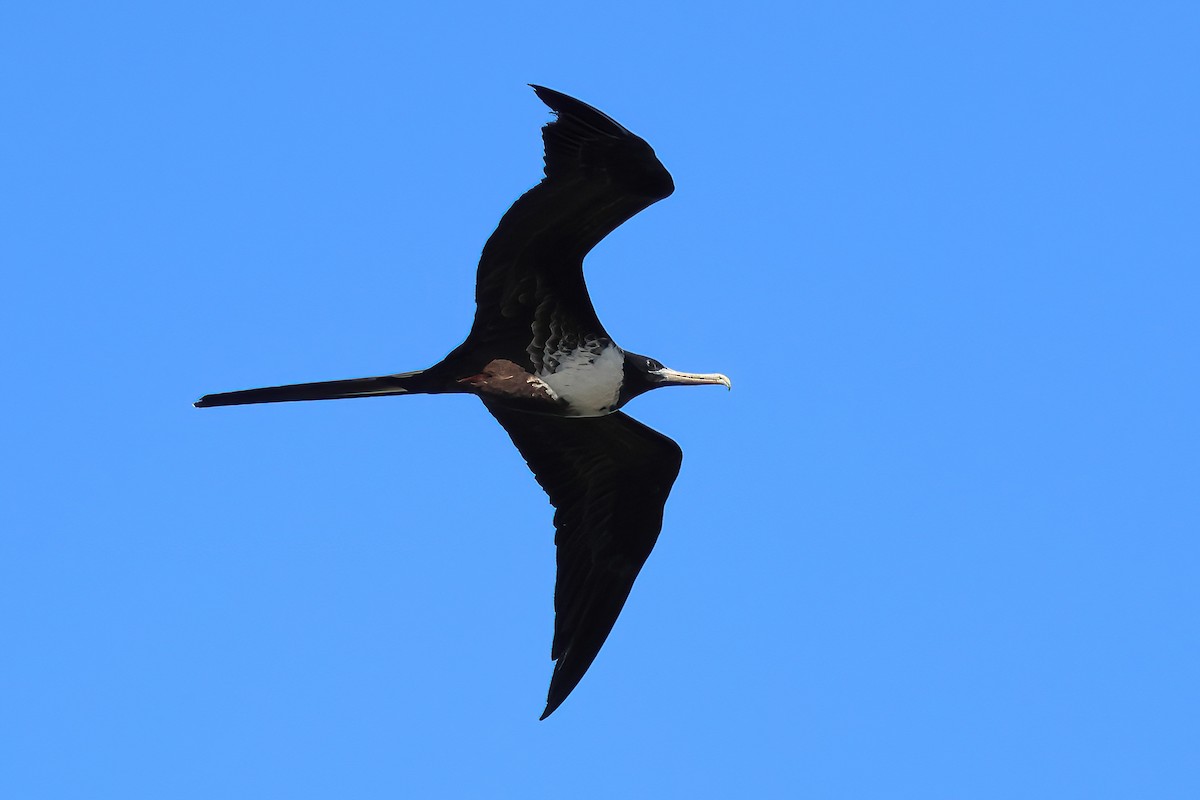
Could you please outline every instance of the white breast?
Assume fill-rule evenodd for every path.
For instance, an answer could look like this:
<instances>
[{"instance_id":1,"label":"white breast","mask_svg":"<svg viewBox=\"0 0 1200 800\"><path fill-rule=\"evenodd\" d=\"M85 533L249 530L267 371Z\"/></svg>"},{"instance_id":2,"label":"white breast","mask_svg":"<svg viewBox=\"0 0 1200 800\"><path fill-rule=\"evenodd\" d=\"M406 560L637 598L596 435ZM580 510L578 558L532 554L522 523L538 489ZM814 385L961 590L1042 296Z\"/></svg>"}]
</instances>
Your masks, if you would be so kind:
<instances>
[{"instance_id":1,"label":"white breast","mask_svg":"<svg viewBox=\"0 0 1200 800\"><path fill-rule=\"evenodd\" d=\"M567 403L569 416L601 416L612 412L616 406L624 375L624 352L616 345L606 341L602 344L592 341L568 351L555 353L545 361L554 367L539 372L538 376L559 398Z\"/></svg>"}]
</instances>

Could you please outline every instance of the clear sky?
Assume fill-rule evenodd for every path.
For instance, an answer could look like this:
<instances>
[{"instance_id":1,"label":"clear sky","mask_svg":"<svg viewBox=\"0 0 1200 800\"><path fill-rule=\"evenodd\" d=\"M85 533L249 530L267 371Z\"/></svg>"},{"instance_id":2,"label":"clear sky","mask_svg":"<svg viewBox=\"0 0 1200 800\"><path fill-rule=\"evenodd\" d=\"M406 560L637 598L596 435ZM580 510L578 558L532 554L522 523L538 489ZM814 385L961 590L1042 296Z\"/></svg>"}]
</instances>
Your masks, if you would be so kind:
<instances>
[{"instance_id":1,"label":"clear sky","mask_svg":"<svg viewBox=\"0 0 1200 800\"><path fill-rule=\"evenodd\" d=\"M825 798L1200 798L1200 224L1200 11L1195 3L618 3L7 3L0 12L0 332L4 341L0 567L0 796L7 798L786 797ZM549 677L554 562L550 506L501 429L472 397L423 397L193 410L201 393L424 368L461 341L470 323L475 260L502 212L541 176L540 126L551 117L525 83L542 83L592 103L653 143L678 191L621 228L588 259L588 276L600 315L621 344L681 370L727 372L735 387L661 390L626 410L680 442L686 456L659 541L608 644L577 691L551 719L538 723Z\"/></svg>"}]
</instances>

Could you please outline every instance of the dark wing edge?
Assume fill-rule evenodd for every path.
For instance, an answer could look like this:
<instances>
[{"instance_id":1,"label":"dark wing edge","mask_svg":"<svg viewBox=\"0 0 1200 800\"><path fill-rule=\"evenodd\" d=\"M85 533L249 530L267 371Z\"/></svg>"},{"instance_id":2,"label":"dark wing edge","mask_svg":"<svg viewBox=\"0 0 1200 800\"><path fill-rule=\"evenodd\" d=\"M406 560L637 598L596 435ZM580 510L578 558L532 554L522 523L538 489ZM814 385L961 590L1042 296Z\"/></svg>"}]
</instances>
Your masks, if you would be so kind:
<instances>
[{"instance_id":1,"label":"dark wing edge","mask_svg":"<svg viewBox=\"0 0 1200 800\"><path fill-rule=\"evenodd\" d=\"M555 629L551 653L555 663L543 720L556 710L582 679L609 635L661 530L664 506L682 463L682 451L674 441L620 412L601 417L569 418L512 410L488 404L489 410L505 429L554 505L558 570L555 591Z\"/></svg>"},{"instance_id":2,"label":"dark wing edge","mask_svg":"<svg viewBox=\"0 0 1200 800\"><path fill-rule=\"evenodd\" d=\"M476 286L477 311L472 333L476 337L502 336L515 330L525 336L537 311L548 296L587 327L599 326L585 287L581 261L595 245L629 218L674 192L673 179L646 142L597 109L561 93L537 85L532 88L556 115L543 129L545 177L510 207L485 245L479 264Z\"/></svg>"},{"instance_id":3,"label":"dark wing edge","mask_svg":"<svg viewBox=\"0 0 1200 800\"><path fill-rule=\"evenodd\" d=\"M606 140L619 141L623 139L641 141L638 137L601 111L565 94L534 84L530 84L539 98L554 112L556 118L543 127L545 175L547 179L562 178L570 179L573 173L583 165L585 156L583 150L588 143L602 143Z\"/></svg>"}]
</instances>

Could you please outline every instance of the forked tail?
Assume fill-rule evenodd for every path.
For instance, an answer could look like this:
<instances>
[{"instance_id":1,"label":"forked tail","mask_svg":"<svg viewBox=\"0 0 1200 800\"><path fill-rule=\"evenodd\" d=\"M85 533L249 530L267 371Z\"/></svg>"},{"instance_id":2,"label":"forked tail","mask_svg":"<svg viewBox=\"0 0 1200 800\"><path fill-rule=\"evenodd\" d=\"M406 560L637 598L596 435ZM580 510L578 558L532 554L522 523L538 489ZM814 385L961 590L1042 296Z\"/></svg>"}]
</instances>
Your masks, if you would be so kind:
<instances>
[{"instance_id":1,"label":"forked tail","mask_svg":"<svg viewBox=\"0 0 1200 800\"><path fill-rule=\"evenodd\" d=\"M364 378L297 384L205 395L193 404L199 408L248 404L354 398L403 394L436 393L446 391L441 381L429 375L427 370Z\"/></svg>"}]
</instances>

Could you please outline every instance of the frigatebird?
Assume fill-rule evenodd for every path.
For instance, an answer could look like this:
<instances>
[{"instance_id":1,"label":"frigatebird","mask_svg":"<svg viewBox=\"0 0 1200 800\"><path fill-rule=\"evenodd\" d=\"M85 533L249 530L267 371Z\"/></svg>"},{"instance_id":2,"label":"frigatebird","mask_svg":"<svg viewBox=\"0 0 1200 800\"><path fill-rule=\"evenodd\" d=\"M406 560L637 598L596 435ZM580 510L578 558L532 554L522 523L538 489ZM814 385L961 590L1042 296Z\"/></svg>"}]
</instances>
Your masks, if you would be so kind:
<instances>
[{"instance_id":1,"label":"frigatebird","mask_svg":"<svg viewBox=\"0 0 1200 800\"><path fill-rule=\"evenodd\" d=\"M600 323L585 285L581 264L587 252L623 222L674 191L673 179L647 143L602 112L565 94L535 85L534 92L556 115L543 129L545 177L511 206L484 247L477 271L475 319L466 341L429 369L373 377L290 385L206 395L194 404L199 407L412 394L475 393L506 431L554 505L558 571L554 595L555 619L551 656L555 662L543 720L557 709L583 677L609 634L661 530L665 502L681 467L682 451L676 443L618 410L636 395L668 385L731 384L725 375L678 372L655 360L620 348Z\"/></svg>"}]
</instances>

